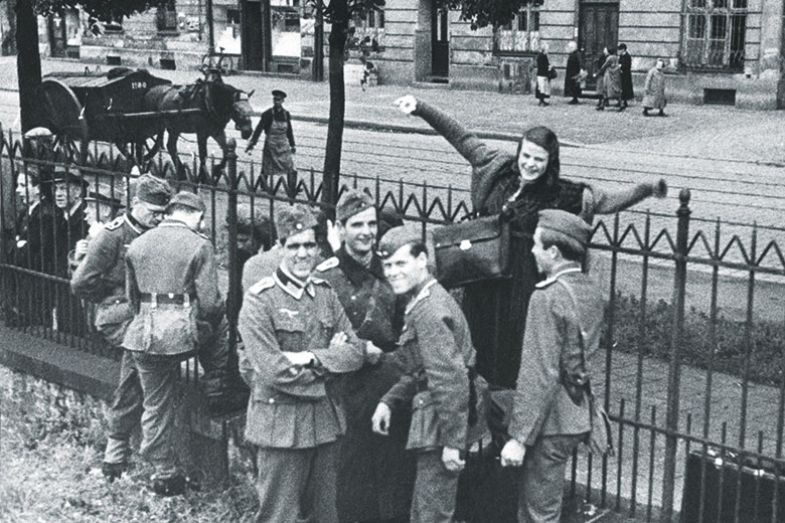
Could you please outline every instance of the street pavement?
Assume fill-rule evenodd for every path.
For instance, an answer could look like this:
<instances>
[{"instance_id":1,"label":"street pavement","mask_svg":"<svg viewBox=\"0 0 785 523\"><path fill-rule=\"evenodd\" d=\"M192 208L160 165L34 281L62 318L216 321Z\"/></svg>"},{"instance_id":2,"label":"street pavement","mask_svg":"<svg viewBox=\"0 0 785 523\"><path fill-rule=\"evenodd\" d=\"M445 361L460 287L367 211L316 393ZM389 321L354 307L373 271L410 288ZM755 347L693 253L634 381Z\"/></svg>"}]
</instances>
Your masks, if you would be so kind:
<instances>
[{"instance_id":1,"label":"street pavement","mask_svg":"<svg viewBox=\"0 0 785 523\"><path fill-rule=\"evenodd\" d=\"M767 256L760 255L771 241L785 248L785 120L782 112L746 111L726 107L671 105L668 118L644 118L635 104L625 112L596 112L588 101L574 108L557 99L550 107L539 108L532 96L396 86L376 86L365 92L354 86L347 87L347 119L342 166L345 183L378 188L398 201L401 182L425 199L435 221L456 213L460 202L469 203L470 170L465 161L440 137L421 133L428 129L422 120L401 115L391 104L400 95L409 94L438 104L474 130L515 136L530 125L546 125L554 129L566 145L560 152L564 176L613 189L664 176L671 189L666 200L649 200L620 216L620 235L626 235L622 245L631 249L671 254L676 236L676 214L681 189L691 190L690 242L694 259L716 257L740 263L753 263L771 268L772 275L756 275L756 279L778 284L785 273L785 262L770 245ZM702 432L704 405L713 405L713 420L706 428L709 439L719 442L725 421L729 441L752 448L760 432L764 452L772 454L776 445L778 411L782 406L778 388L753 384L743 397L739 378L714 373L711 391L706 390L707 371L682 367L680 425L684 429L688 415L693 433ZM241 74L224 80L246 90L256 89L252 100L259 111L267 107L269 90L280 87L289 93L286 106L293 113L298 152L295 161L301 176L319 178L323 160L328 110L327 84ZM621 399L627 401L626 419L633 405L639 405L638 418L648 422L652 406L658 410L657 426L664 426L668 369L667 363L641 358L642 372L638 374L639 357L614 351L607 371L611 412L617 413ZM610 459L609 492L656 505L661 501L663 437L659 434L652 443L649 430L640 430L636 461L630 458L633 428L623 428L627 448L621 457ZM721 268L720 307L732 317L744 318L748 271ZM0 119L5 129L18 127L15 65L5 57L0 63L6 73L0 83ZM784 318L781 285L758 285L754 301L755 318ZM671 300L673 261L651 259L650 299ZM640 255L621 256L618 289L627 294L641 291ZM707 307L708 277L694 279L688 289L688 305ZM258 173L261 147L252 155L240 154L240 171ZM152 71L181 84L197 79L198 71ZM85 64L44 60L43 71L82 70ZM594 241L607 244L613 240L613 218L609 216ZM679 446L676 498L678 508L686 447ZM745 440L739 442L741 405L748 411ZM515 140L489 140L490 145L515 151ZM193 138L184 138L179 146L186 155L194 151ZM601 488L600 470L595 460L591 484ZM579 479L587 480L585 460L578 466ZM408 132L381 131L384 125L405 128ZM690 269L700 272L700 262L691 259ZM605 389L604 373L595 390Z\"/></svg>"}]
</instances>

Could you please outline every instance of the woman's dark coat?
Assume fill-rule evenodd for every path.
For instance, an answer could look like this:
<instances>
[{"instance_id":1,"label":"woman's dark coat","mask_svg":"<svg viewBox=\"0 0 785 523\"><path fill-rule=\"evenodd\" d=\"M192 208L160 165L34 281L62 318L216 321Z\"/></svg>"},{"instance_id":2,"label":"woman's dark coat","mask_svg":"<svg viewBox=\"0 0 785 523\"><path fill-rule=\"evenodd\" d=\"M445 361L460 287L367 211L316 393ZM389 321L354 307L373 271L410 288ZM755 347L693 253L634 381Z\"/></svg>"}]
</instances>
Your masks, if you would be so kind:
<instances>
[{"instance_id":1,"label":"woman's dark coat","mask_svg":"<svg viewBox=\"0 0 785 523\"><path fill-rule=\"evenodd\" d=\"M577 97L581 96L581 90L580 83L576 78L580 73L582 67L580 53L577 49L569 54L566 66L564 89L564 95L568 97Z\"/></svg>"},{"instance_id":2,"label":"woman's dark coat","mask_svg":"<svg viewBox=\"0 0 785 523\"><path fill-rule=\"evenodd\" d=\"M624 53L619 56L619 62L621 74L621 78L622 100L631 100L635 98L634 94L631 69L632 61L629 53Z\"/></svg>"}]
</instances>

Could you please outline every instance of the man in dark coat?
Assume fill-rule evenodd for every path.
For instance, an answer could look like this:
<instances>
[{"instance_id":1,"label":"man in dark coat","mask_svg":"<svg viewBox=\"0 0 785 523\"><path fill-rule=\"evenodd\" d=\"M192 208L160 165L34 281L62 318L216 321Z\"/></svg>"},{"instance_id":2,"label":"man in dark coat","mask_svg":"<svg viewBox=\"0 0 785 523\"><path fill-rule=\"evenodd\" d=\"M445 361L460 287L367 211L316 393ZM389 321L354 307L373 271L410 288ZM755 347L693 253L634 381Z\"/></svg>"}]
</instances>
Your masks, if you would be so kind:
<instances>
[{"instance_id":1,"label":"man in dark coat","mask_svg":"<svg viewBox=\"0 0 785 523\"><path fill-rule=\"evenodd\" d=\"M627 50L626 44L622 43L618 45L619 57L619 61L621 78L622 98L623 107L628 107L628 101L634 99L634 95L631 69L632 63L631 56Z\"/></svg>"},{"instance_id":2,"label":"man in dark coat","mask_svg":"<svg viewBox=\"0 0 785 523\"><path fill-rule=\"evenodd\" d=\"M577 45L573 40L567 44L568 57L565 72L564 95L572 98L568 104L579 104L578 98L581 94L580 76L582 67L580 53L577 48Z\"/></svg>"},{"instance_id":3,"label":"man in dark coat","mask_svg":"<svg viewBox=\"0 0 785 523\"><path fill-rule=\"evenodd\" d=\"M246 148L246 152L250 152L255 146L263 131L266 137L263 151L262 164L262 171L265 176L270 177L283 175L288 177L287 181L291 184L292 176L295 172L292 155L296 152L295 142L291 122L291 114L282 106L287 95L284 91L276 89L272 91L273 101L273 106L262 113L261 117Z\"/></svg>"},{"instance_id":4,"label":"man in dark coat","mask_svg":"<svg viewBox=\"0 0 785 523\"><path fill-rule=\"evenodd\" d=\"M343 194L336 208L337 226L343 243L333 256L316 267L316 274L329 282L337 294L358 337L385 351L380 360L344 377L342 385L342 397L347 419L347 430L342 442L338 465L337 492L338 519L343 522L393 522L408 521L415 471L414 457L405 451L409 422L409 413L405 408L393 423L391 437L384 437L374 434L369 421L379 400L400 379L401 371L392 358L403 321L403 310L392 289L384 277L381 260L375 252L378 223L378 214L370 195L353 188Z\"/></svg>"}]
</instances>

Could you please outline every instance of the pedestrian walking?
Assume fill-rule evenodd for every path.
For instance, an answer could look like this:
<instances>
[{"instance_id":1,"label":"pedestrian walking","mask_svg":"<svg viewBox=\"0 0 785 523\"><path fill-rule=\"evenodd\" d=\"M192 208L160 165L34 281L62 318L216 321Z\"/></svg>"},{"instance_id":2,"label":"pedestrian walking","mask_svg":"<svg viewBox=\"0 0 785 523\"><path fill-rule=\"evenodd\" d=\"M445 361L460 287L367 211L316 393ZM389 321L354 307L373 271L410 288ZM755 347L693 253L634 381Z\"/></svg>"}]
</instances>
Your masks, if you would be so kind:
<instances>
[{"instance_id":1,"label":"pedestrian walking","mask_svg":"<svg viewBox=\"0 0 785 523\"><path fill-rule=\"evenodd\" d=\"M659 110L659 116L666 116L664 109L667 103L665 95L665 78L663 73L664 63L664 59L658 59L654 67L650 69L647 75L644 86L644 97L642 103L644 116L649 116L649 110L655 109Z\"/></svg>"},{"instance_id":2,"label":"pedestrian walking","mask_svg":"<svg viewBox=\"0 0 785 523\"><path fill-rule=\"evenodd\" d=\"M246 148L246 152L252 151L260 137L261 133L265 133L265 140L262 159L262 173L271 179L276 176L286 176L291 191L296 173L293 161L293 156L296 151L295 142L291 122L291 114L282 106L287 96L284 91L276 89L272 91L273 101L273 106L262 113L261 117Z\"/></svg>"},{"instance_id":3,"label":"pedestrian walking","mask_svg":"<svg viewBox=\"0 0 785 523\"><path fill-rule=\"evenodd\" d=\"M258 475L256 485L259 501L258 522L284 523L304 521L337 522L336 499L336 463L340 439L346 428L345 416L329 377L357 370L364 364L366 343L358 340L336 294L326 281L313 275L318 249L315 233L316 219L309 209L300 205L282 207L276 215L275 224L283 255L281 263L275 273L258 281L246 292L237 325L245 346L240 353L241 371L251 390L246 419L245 440L257 447Z\"/></svg>"},{"instance_id":4,"label":"pedestrian walking","mask_svg":"<svg viewBox=\"0 0 785 523\"><path fill-rule=\"evenodd\" d=\"M567 45L567 49L568 55L565 74L564 91L564 95L571 98L568 104L579 104L578 98L581 94L582 66L580 53L578 50L576 42L570 41Z\"/></svg>"},{"instance_id":5,"label":"pedestrian walking","mask_svg":"<svg viewBox=\"0 0 785 523\"><path fill-rule=\"evenodd\" d=\"M604 304L599 286L581 269L592 229L579 217L561 210L542 210L539 214L532 252L539 270L547 277L537 287L532 296L527 318L527 328L523 343L522 357L508 432L511 437L501 452L501 466L522 466L519 496L518 521L522 523L538 523L546 521L560 521L563 487L566 465L576 447L585 440L591 429L591 410L589 361L598 348L603 324Z\"/></svg>"},{"instance_id":6,"label":"pedestrian walking","mask_svg":"<svg viewBox=\"0 0 785 523\"><path fill-rule=\"evenodd\" d=\"M128 245L146 231L158 225L162 219L172 191L166 182L146 174L138 180L129 211L105 225L90 243L84 258L73 273L70 283L72 292L77 296L96 304L94 326L110 346L120 348L126 332L134 314L126 295L126 274L125 255ZM139 375L130 352L124 351L121 360L120 377L108 410L108 438L104 454L102 469L104 476L111 481L121 476L127 469L131 452L129 441L132 431L140 422L143 400Z\"/></svg>"},{"instance_id":7,"label":"pedestrian walking","mask_svg":"<svg viewBox=\"0 0 785 523\"><path fill-rule=\"evenodd\" d=\"M174 450L178 429L175 423L175 413L180 404L177 383L181 360L201 352L201 362L205 370L205 381L220 381L211 378L218 373L225 375L227 370L228 352L223 344L203 343L215 334L213 327L219 325L224 313L224 302L218 289L215 253L210 240L199 232L206 209L201 199L194 193L180 192L172 198L166 208L166 217L157 227L146 232L130 243L126 255L126 281L127 297L134 316L127 328L123 340L123 348L131 353L131 359L140 381L143 398L141 455L153 464L152 489L157 495L168 496L183 494L187 480ZM206 350L217 351L208 357Z\"/></svg>"},{"instance_id":8,"label":"pedestrian walking","mask_svg":"<svg viewBox=\"0 0 785 523\"><path fill-rule=\"evenodd\" d=\"M550 97L551 91L550 78L551 72L551 68L548 55L548 46L545 42L541 43L539 52L536 59L536 78L537 82L536 93L540 106L546 106L550 104L546 100Z\"/></svg>"},{"instance_id":9,"label":"pedestrian walking","mask_svg":"<svg viewBox=\"0 0 785 523\"><path fill-rule=\"evenodd\" d=\"M600 95L600 99L596 110L603 110L608 106L609 100L615 99L620 110L624 109L621 103L621 98L622 94L621 87L621 80L619 62L615 47L606 47L604 50L605 61L595 75L595 77L602 77L602 82L598 82L598 91Z\"/></svg>"},{"instance_id":10,"label":"pedestrian walking","mask_svg":"<svg viewBox=\"0 0 785 523\"><path fill-rule=\"evenodd\" d=\"M485 427L484 410L477 399L484 397L486 383L475 371L476 356L468 324L459 306L452 297L431 275L428 268L428 255L419 227L401 226L389 230L382 239L378 250L383 259L385 275L397 295L407 297L403 330L398 343L405 374L381 399L372 417L373 429L377 434L388 435L393 427L392 412L412 408L412 419L406 447L416 453L417 470L410 516L411 523L445 523L453 521L459 476L465 465L463 452L482 437Z\"/></svg>"},{"instance_id":11,"label":"pedestrian walking","mask_svg":"<svg viewBox=\"0 0 785 523\"><path fill-rule=\"evenodd\" d=\"M376 251L379 216L372 198L362 190L350 189L342 195L336 207L336 215L340 244L334 255L317 266L315 274L329 282L336 293L358 337L385 351L377 363L368 362L361 369L342 378L342 403L346 412L347 428L340 449L337 476L337 508L340 522L399 522L408 520L414 483L415 458L405 450L410 414L405 408L395 420L388 438L374 433L369 421L379 400L402 376L394 354L403 322L402 300L398 299L384 276L381 260Z\"/></svg>"},{"instance_id":12,"label":"pedestrian walking","mask_svg":"<svg viewBox=\"0 0 785 523\"><path fill-rule=\"evenodd\" d=\"M622 93L621 100L622 104L626 109L629 100L635 100L632 77L632 59L627 49L627 45L623 43L618 45L621 86Z\"/></svg>"}]
</instances>

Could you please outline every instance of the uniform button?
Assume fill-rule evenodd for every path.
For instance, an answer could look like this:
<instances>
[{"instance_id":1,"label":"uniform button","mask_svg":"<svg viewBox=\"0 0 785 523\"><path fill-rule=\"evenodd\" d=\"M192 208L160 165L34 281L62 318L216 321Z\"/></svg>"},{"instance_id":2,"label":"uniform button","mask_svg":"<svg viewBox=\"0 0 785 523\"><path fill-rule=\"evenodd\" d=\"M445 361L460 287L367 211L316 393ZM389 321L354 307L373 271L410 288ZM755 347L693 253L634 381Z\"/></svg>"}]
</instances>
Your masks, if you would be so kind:
<instances>
[{"instance_id":1,"label":"uniform button","mask_svg":"<svg viewBox=\"0 0 785 523\"><path fill-rule=\"evenodd\" d=\"M274 404L275 402L274 398L269 398L268 403L270 404Z\"/></svg>"},{"instance_id":2,"label":"uniform button","mask_svg":"<svg viewBox=\"0 0 785 523\"><path fill-rule=\"evenodd\" d=\"M418 400L420 406L422 406L424 402L421 398L420 400ZM272 398L271 401L272 403Z\"/></svg>"}]
</instances>

